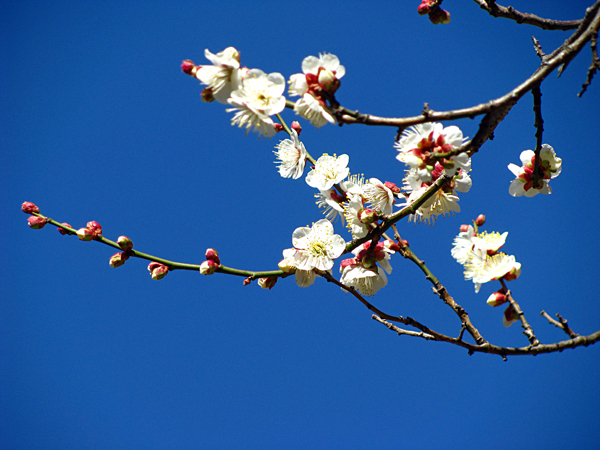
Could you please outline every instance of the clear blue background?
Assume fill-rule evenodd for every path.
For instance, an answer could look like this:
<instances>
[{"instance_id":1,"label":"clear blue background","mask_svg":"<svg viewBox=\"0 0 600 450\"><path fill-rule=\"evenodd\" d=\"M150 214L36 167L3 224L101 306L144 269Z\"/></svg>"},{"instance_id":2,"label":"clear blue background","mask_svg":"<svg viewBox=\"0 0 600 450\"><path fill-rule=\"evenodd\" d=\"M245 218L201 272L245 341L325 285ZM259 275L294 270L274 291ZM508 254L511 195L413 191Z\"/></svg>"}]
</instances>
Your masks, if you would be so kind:
<instances>
[{"instance_id":1,"label":"clear blue background","mask_svg":"<svg viewBox=\"0 0 600 450\"><path fill-rule=\"evenodd\" d=\"M426 101L434 111L468 107L503 95L528 77L540 64L530 40L534 34L548 53L570 35L491 18L473 2L445 1L453 23L437 27L415 13L419 1L207 2L173 0L169 2L7 1L1 14L1 101L2 267L0 332L0 449L199 449L414 448L419 449L600 448L598 425L600 345L533 357L470 356L458 347L398 336L371 319L367 308L322 279L306 290L288 278L269 291L242 285L242 278L178 271L157 282L149 278L146 261L132 259L116 270L107 265L113 248L60 235L53 226L31 231L19 207L24 200L35 202L44 214L78 228L96 219L110 240L127 234L138 250L180 262L201 263L206 247L217 248L226 266L254 270L274 270L295 229L322 218L306 182L279 178L272 151L282 135L267 141L233 127L223 105L202 103L199 83L179 70L183 58L203 65L205 47L216 52L233 45L241 51L243 65L289 76L300 71L302 58L327 51L338 55L347 72L336 98L346 107L382 116L417 116ZM523 264L522 277L509 284L540 340L545 344L568 338L539 315L541 310L564 315L577 333L589 334L600 328L598 291L598 182L597 169L600 78L581 99L576 98L592 57L587 47L558 80L553 74L542 86L545 140L563 159L563 174L552 182L553 195L514 199L507 194L512 175L505 167L535 145L531 95L524 97L473 159L473 191L461 195L461 214L437 221L434 227L401 223L399 231L468 313L485 338L502 346L527 346L518 323L506 330L501 323L502 308L493 309L484 302L497 285L485 285L477 295L449 253L459 226L485 213L488 231L510 231L505 250ZM328 125L317 131L304 121L303 141L312 155L348 153L352 172L401 183L404 167L395 160L394 128ZM458 317L440 301L416 267L396 255L390 284L372 299L385 312L412 317L450 336L459 335ZM549 18L580 19L591 1L514 1L513 7ZM456 122L469 137L475 135L480 118ZM288 109L283 117L290 122L296 118ZM338 221L335 231L347 236Z\"/></svg>"}]
</instances>

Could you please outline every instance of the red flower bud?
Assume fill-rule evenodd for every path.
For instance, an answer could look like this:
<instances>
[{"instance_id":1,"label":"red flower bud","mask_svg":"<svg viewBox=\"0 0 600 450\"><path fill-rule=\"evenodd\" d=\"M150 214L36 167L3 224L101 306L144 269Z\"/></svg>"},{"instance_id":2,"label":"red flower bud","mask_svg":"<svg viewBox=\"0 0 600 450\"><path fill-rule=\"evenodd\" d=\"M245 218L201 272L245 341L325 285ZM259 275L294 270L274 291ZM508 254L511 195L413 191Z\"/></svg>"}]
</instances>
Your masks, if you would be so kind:
<instances>
[{"instance_id":1,"label":"red flower bud","mask_svg":"<svg viewBox=\"0 0 600 450\"><path fill-rule=\"evenodd\" d=\"M475 223L477 226L481 226L485 224L486 218L486 216L482 214L481 214L476 218Z\"/></svg>"},{"instance_id":2,"label":"red flower bud","mask_svg":"<svg viewBox=\"0 0 600 450\"><path fill-rule=\"evenodd\" d=\"M62 228L58 227L58 232L62 235L72 234L72 233ZM62 223L62 225L71 228L73 228L70 224L66 223Z\"/></svg>"},{"instance_id":3,"label":"red flower bud","mask_svg":"<svg viewBox=\"0 0 600 450\"><path fill-rule=\"evenodd\" d=\"M181 67L183 72L189 75L194 76L194 74L196 67L194 63L190 60L184 60L182 63Z\"/></svg>"},{"instance_id":4,"label":"red flower bud","mask_svg":"<svg viewBox=\"0 0 600 450\"><path fill-rule=\"evenodd\" d=\"M114 268L122 266L129 257L129 255L125 252L121 253L117 253L112 256L109 261L109 265Z\"/></svg>"},{"instance_id":5,"label":"red flower bud","mask_svg":"<svg viewBox=\"0 0 600 450\"><path fill-rule=\"evenodd\" d=\"M125 236L119 236L118 240L117 238L117 243L122 250L130 250L134 247L133 246L132 240Z\"/></svg>"},{"instance_id":6,"label":"red flower bud","mask_svg":"<svg viewBox=\"0 0 600 450\"><path fill-rule=\"evenodd\" d=\"M467 232L469 227L469 225L464 224L460 226L460 232Z\"/></svg>"},{"instance_id":7,"label":"red flower bud","mask_svg":"<svg viewBox=\"0 0 600 450\"><path fill-rule=\"evenodd\" d=\"M494 307L499 306L507 302L508 301L506 295L501 292L493 292L495 293L491 294L487 301L487 304Z\"/></svg>"},{"instance_id":8,"label":"red flower bud","mask_svg":"<svg viewBox=\"0 0 600 450\"><path fill-rule=\"evenodd\" d=\"M245 279L244 278L243 285L245 286L249 285L251 282L252 281L250 277L249 277Z\"/></svg>"},{"instance_id":9,"label":"red flower bud","mask_svg":"<svg viewBox=\"0 0 600 450\"><path fill-rule=\"evenodd\" d=\"M207 260L209 260L213 261L218 264L220 264L220 260L217 251L214 249L210 248L206 250L205 256Z\"/></svg>"},{"instance_id":10,"label":"red flower bud","mask_svg":"<svg viewBox=\"0 0 600 450\"><path fill-rule=\"evenodd\" d=\"M261 288L270 290L277 282L278 278L276 277L263 277L258 280L258 283Z\"/></svg>"},{"instance_id":11,"label":"red flower bud","mask_svg":"<svg viewBox=\"0 0 600 450\"><path fill-rule=\"evenodd\" d=\"M278 133L284 129L283 125L279 123L274 123L273 126L275 130L276 133Z\"/></svg>"},{"instance_id":12,"label":"red flower bud","mask_svg":"<svg viewBox=\"0 0 600 450\"><path fill-rule=\"evenodd\" d=\"M302 127L298 121L293 121L291 125L291 128L296 131L299 136L302 130Z\"/></svg>"},{"instance_id":13,"label":"red flower bud","mask_svg":"<svg viewBox=\"0 0 600 450\"><path fill-rule=\"evenodd\" d=\"M396 194L401 192L400 188L394 183L387 181L383 184L394 193Z\"/></svg>"},{"instance_id":14,"label":"red flower bud","mask_svg":"<svg viewBox=\"0 0 600 450\"><path fill-rule=\"evenodd\" d=\"M80 228L76 233L80 240L86 241L90 241L94 239L95 237L94 232L88 228Z\"/></svg>"},{"instance_id":15,"label":"red flower bud","mask_svg":"<svg viewBox=\"0 0 600 450\"><path fill-rule=\"evenodd\" d=\"M40 212L39 208L33 203L31 202L24 202L21 207L22 211L28 214L37 213L39 214Z\"/></svg>"},{"instance_id":16,"label":"red flower bud","mask_svg":"<svg viewBox=\"0 0 600 450\"><path fill-rule=\"evenodd\" d=\"M148 269L151 275L152 279L157 280L159 280L165 277L169 270L167 266L164 265L157 262L151 262L148 267Z\"/></svg>"},{"instance_id":17,"label":"red flower bud","mask_svg":"<svg viewBox=\"0 0 600 450\"><path fill-rule=\"evenodd\" d=\"M509 327L515 322L520 319L518 319L518 317L513 308L512 305L509 305L503 314L503 324L505 327Z\"/></svg>"},{"instance_id":18,"label":"red flower bud","mask_svg":"<svg viewBox=\"0 0 600 450\"><path fill-rule=\"evenodd\" d=\"M33 229L41 229L45 226L48 221L48 219L44 217L32 216L31 215L28 219L28 225Z\"/></svg>"},{"instance_id":19,"label":"red flower bud","mask_svg":"<svg viewBox=\"0 0 600 450\"><path fill-rule=\"evenodd\" d=\"M219 266L215 261L211 260L205 260L201 265L199 270L201 274L206 275L211 275L215 273Z\"/></svg>"}]
</instances>

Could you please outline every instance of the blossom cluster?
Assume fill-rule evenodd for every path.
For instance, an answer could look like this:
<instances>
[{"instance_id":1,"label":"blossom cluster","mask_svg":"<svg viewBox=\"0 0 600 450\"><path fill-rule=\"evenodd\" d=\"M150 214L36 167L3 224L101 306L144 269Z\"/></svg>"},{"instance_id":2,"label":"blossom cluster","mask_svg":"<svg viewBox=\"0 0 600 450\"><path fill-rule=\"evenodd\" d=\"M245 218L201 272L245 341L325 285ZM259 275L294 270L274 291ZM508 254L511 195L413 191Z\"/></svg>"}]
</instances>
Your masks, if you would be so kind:
<instances>
[{"instance_id":1,"label":"blossom cluster","mask_svg":"<svg viewBox=\"0 0 600 450\"><path fill-rule=\"evenodd\" d=\"M250 69L241 66L239 51L233 47L229 47L215 55L206 48L205 57L213 64L196 66L191 60L185 60L182 64L182 70L198 79L206 87L202 92L202 99L208 102L215 101L232 106L226 111L235 113L231 124L244 129L257 131L261 135L271 137L279 130L271 117L278 114L286 107L286 99L283 94L285 90L286 80L280 73L275 72L268 74L259 69ZM327 123L333 123L337 121L328 109L327 101L331 102L346 69L341 65L337 56L325 52L318 57L308 56L302 62L302 73L292 75L289 80L289 92L291 96L300 96L294 107L295 112L310 121L314 125L319 127Z\"/></svg>"},{"instance_id":2,"label":"blossom cluster","mask_svg":"<svg viewBox=\"0 0 600 450\"><path fill-rule=\"evenodd\" d=\"M562 167L562 159L557 157L553 147L547 144L543 144L540 153L540 162L538 165L538 180L535 179L535 168L536 156L534 151L530 150L523 151L520 156L522 167L510 163L507 168L517 177L511 183L509 190L510 195L515 197L520 196L532 197L540 193L547 195L553 191L548 183L549 180L555 178L561 173Z\"/></svg>"}]
</instances>

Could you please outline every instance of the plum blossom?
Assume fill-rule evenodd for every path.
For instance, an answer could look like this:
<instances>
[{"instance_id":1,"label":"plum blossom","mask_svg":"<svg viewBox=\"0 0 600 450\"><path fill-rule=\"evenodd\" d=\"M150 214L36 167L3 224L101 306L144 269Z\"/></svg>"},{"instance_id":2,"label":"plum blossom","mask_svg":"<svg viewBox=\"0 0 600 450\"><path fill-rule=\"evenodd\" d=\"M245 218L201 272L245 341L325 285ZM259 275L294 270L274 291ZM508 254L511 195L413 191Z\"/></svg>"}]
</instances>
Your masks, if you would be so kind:
<instances>
[{"instance_id":1,"label":"plum blossom","mask_svg":"<svg viewBox=\"0 0 600 450\"><path fill-rule=\"evenodd\" d=\"M253 128L261 134L270 137L275 134L274 123L270 116L280 113L285 107L286 100L282 94L285 88L285 80L281 74L277 73L267 74L257 68L248 71L241 88L232 92L228 102L233 107L226 111L236 113L232 119L232 124L249 129Z\"/></svg>"},{"instance_id":2,"label":"plum blossom","mask_svg":"<svg viewBox=\"0 0 600 450\"><path fill-rule=\"evenodd\" d=\"M349 201L343 205L344 209L344 216L347 223L347 227L355 239L365 237L370 229L370 225L361 221L361 213L365 210L362 198L360 195L351 195Z\"/></svg>"},{"instance_id":3,"label":"plum blossom","mask_svg":"<svg viewBox=\"0 0 600 450\"><path fill-rule=\"evenodd\" d=\"M295 267L300 270L309 270L316 269L324 271L330 270L333 266L333 260L337 258L343 254L345 250L345 241L341 236L333 234L333 225L326 219L321 219L310 227L299 227L293 233L292 239L294 247L297 251L294 255Z\"/></svg>"},{"instance_id":4,"label":"plum blossom","mask_svg":"<svg viewBox=\"0 0 600 450\"><path fill-rule=\"evenodd\" d=\"M334 184L338 183L345 179L349 173L349 168L347 167L349 160L349 156L345 154L338 156L334 155L332 156L324 154L317 160L314 168L307 174L306 181L309 186L319 189L321 191L326 191L332 188Z\"/></svg>"},{"instance_id":5,"label":"plum blossom","mask_svg":"<svg viewBox=\"0 0 600 450\"><path fill-rule=\"evenodd\" d=\"M364 191L371 208L383 214L390 214L393 212L393 208L395 201L394 195L390 188L389 188L377 178L370 178L369 183L365 185Z\"/></svg>"},{"instance_id":6,"label":"plum blossom","mask_svg":"<svg viewBox=\"0 0 600 450\"><path fill-rule=\"evenodd\" d=\"M216 54L211 53L207 48L205 51L205 56L213 65L198 66L195 72L196 78L203 84L207 85L207 90L211 92L206 98L215 99L222 104L227 104L232 92L241 88L243 75L248 69L240 69L240 54L234 47L229 47L224 50Z\"/></svg>"},{"instance_id":7,"label":"plum blossom","mask_svg":"<svg viewBox=\"0 0 600 450\"><path fill-rule=\"evenodd\" d=\"M489 255L481 249L475 248L470 259L464 264L465 272L464 270L465 279L471 279L475 285L475 293L479 292L481 284L502 278L512 273L516 274L515 279L520 274L521 264L516 261L514 256L501 253L497 253Z\"/></svg>"},{"instance_id":8,"label":"plum blossom","mask_svg":"<svg viewBox=\"0 0 600 450\"><path fill-rule=\"evenodd\" d=\"M387 285L387 280L386 271L389 275L393 269L389 263L390 255L394 253L400 247L393 241L389 241L379 242L371 251L371 242L369 241L355 248L352 252L356 257L342 261L340 269L341 275L340 282L349 287L353 287L359 291L362 295L373 296L378 290Z\"/></svg>"},{"instance_id":9,"label":"plum blossom","mask_svg":"<svg viewBox=\"0 0 600 450\"><path fill-rule=\"evenodd\" d=\"M276 147L278 151L274 153L280 162L278 169L281 176L285 178L290 178L297 179L302 176L304 170L307 154L304 144L299 140L297 132L293 129L291 131L291 139L286 139L280 142Z\"/></svg>"},{"instance_id":10,"label":"plum blossom","mask_svg":"<svg viewBox=\"0 0 600 450\"><path fill-rule=\"evenodd\" d=\"M329 122L333 124L337 121L327 108L326 100L334 95L340 84L340 79L345 75L345 67L341 65L337 56L329 53L322 53L319 57L311 56L306 57L301 64L303 73L291 75L289 92L291 96L298 96L302 97L296 102L294 109L296 113L309 120L314 126L319 127Z\"/></svg>"},{"instance_id":11,"label":"plum blossom","mask_svg":"<svg viewBox=\"0 0 600 450\"><path fill-rule=\"evenodd\" d=\"M354 287L360 294L368 296L372 296L380 289L386 286L388 281L385 272L376 266L372 268L366 268L360 265L349 265L343 268L340 280L341 283L349 287Z\"/></svg>"},{"instance_id":12,"label":"plum blossom","mask_svg":"<svg viewBox=\"0 0 600 450\"><path fill-rule=\"evenodd\" d=\"M545 195L551 194L552 190L547 181L554 178L561 174L562 166L562 160L556 156L554 149L549 144L543 144L540 153L541 161L539 165L539 174L538 186L534 186L534 176L535 152L531 150L526 150L521 153L520 158L522 164L522 168L512 163L507 167L517 178L510 183L509 192L513 197L523 196L530 197L536 196L540 192Z\"/></svg>"}]
</instances>

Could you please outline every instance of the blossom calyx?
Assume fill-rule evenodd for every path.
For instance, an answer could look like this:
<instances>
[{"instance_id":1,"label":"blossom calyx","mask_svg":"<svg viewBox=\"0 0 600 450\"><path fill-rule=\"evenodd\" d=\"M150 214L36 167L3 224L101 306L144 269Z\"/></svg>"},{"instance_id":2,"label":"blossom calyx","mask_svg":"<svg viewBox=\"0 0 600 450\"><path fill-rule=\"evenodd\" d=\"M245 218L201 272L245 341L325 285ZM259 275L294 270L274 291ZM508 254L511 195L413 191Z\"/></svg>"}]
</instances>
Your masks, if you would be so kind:
<instances>
[{"instance_id":1,"label":"blossom calyx","mask_svg":"<svg viewBox=\"0 0 600 450\"><path fill-rule=\"evenodd\" d=\"M487 304L493 307L499 306L507 302L508 301L507 297L504 293L497 291L490 295L488 299L487 300Z\"/></svg>"},{"instance_id":2,"label":"blossom calyx","mask_svg":"<svg viewBox=\"0 0 600 450\"><path fill-rule=\"evenodd\" d=\"M206 275L210 275L214 274L219 267L219 264L212 260L206 260L200 265L200 269L199 270L201 274Z\"/></svg>"},{"instance_id":3,"label":"blossom calyx","mask_svg":"<svg viewBox=\"0 0 600 450\"><path fill-rule=\"evenodd\" d=\"M507 281L512 281L516 279L520 276L521 270L521 265L520 263L516 263L516 264L507 274L503 276L503 279Z\"/></svg>"},{"instance_id":4,"label":"blossom calyx","mask_svg":"<svg viewBox=\"0 0 600 450\"><path fill-rule=\"evenodd\" d=\"M27 214L38 213L39 215L40 211L39 208L33 203L31 202L24 202L21 207L22 211L26 213Z\"/></svg>"},{"instance_id":5,"label":"blossom calyx","mask_svg":"<svg viewBox=\"0 0 600 450\"><path fill-rule=\"evenodd\" d=\"M264 289L272 289L273 286L277 283L278 277L263 277L258 280L258 282L259 286Z\"/></svg>"},{"instance_id":6,"label":"blossom calyx","mask_svg":"<svg viewBox=\"0 0 600 450\"><path fill-rule=\"evenodd\" d=\"M519 320L518 316L512 305L509 305L503 314L503 324L505 327L509 327L515 322Z\"/></svg>"},{"instance_id":7,"label":"blossom calyx","mask_svg":"<svg viewBox=\"0 0 600 450\"><path fill-rule=\"evenodd\" d=\"M450 18L450 14L448 11L438 8L429 12L429 18L430 20L434 25L439 24L446 24L450 23L451 19Z\"/></svg>"},{"instance_id":8,"label":"blossom calyx","mask_svg":"<svg viewBox=\"0 0 600 450\"><path fill-rule=\"evenodd\" d=\"M32 216L28 218L28 225L33 229L41 229L45 226L48 221L48 219L44 217Z\"/></svg>"},{"instance_id":9,"label":"blossom calyx","mask_svg":"<svg viewBox=\"0 0 600 450\"><path fill-rule=\"evenodd\" d=\"M150 273L153 280L159 280L165 277L169 270L170 269L166 266L160 263L156 262L151 262L148 267L148 269Z\"/></svg>"}]
</instances>

